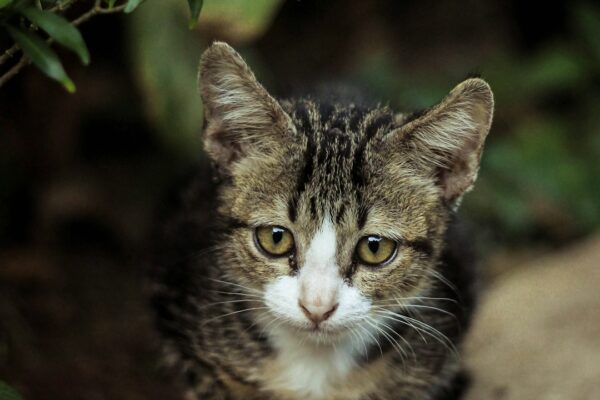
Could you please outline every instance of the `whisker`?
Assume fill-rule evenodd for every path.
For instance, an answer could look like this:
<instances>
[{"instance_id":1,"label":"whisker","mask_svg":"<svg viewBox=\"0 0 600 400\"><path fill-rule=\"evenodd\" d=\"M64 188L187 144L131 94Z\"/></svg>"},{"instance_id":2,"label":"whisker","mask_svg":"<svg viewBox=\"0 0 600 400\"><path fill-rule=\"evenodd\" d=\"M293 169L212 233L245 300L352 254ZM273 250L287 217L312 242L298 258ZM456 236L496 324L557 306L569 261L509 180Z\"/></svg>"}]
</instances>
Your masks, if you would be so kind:
<instances>
[{"instance_id":1,"label":"whisker","mask_svg":"<svg viewBox=\"0 0 600 400\"><path fill-rule=\"evenodd\" d=\"M357 329L353 327L353 328L350 329L350 333L352 334L353 338L355 338L357 339L357 343L360 341L362 341L362 343L364 351L364 355L367 359L368 361L368 352L366 344L364 339L360 332L357 332Z\"/></svg>"},{"instance_id":2,"label":"whisker","mask_svg":"<svg viewBox=\"0 0 600 400\"><path fill-rule=\"evenodd\" d=\"M277 328L287 321L289 321L289 318L280 315L276 315L272 314L272 320L265 325L261 330L261 336L264 336L268 330L269 326L270 326L275 323L278 323L272 327L273 330Z\"/></svg>"},{"instance_id":3,"label":"whisker","mask_svg":"<svg viewBox=\"0 0 600 400\"><path fill-rule=\"evenodd\" d=\"M239 300L233 300L218 302L202 305L197 308L200 309L204 309L217 305L230 304L234 303L249 302L262 302L262 300L252 299L243 299Z\"/></svg>"},{"instance_id":4,"label":"whisker","mask_svg":"<svg viewBox=\"0 0 600 400\"><path fill-rule=\"evenodd\" d=\"M452 313L446 310L441 309L436 307L424 305L414 305L410 304L402 307L408 308L425 309L429 309L434 310L447 315L457 320L457 316Z\"/></svg>"},{"instance_id":5,"label":"whisker","mask_svg":"<svg viewBox=\"0 0 600 400\"><path fill-rule=\"evenodd\" d=\"M252 288L247 287L240 284L235 283L221 280L212 278L207 278L210 280L218 283L230 285L237 287L253 292L257 293L262 294L259 290Z\"/></svg>"},{"instance_id":6,"label":"whisker","mask_svg":"<svg viewBox=\"0 0 600 400\"><path fill-rule=\"evenodd\" d=\"M364 322L366 322L378 332L382 334L394 349L399 353L403 363L405 362L404 358L405 354L403 350L395 339L392 337L385 331L379 327L374 323L370 322L373 320L369 318Z\"/></svg>"},{"instance_id":7,"label":"whisker","mask_svg":"<svg viewBox=\"0 0 600 400\"><path fill-rule=\"evenodd\" d=\"M408 310L412 308L417 309L429 309L434 310L447 315L457 320L457 317L452 313L446 310L436 307L430 305L412 304L402 304L398 301L395 303L390 303L390 305L396 305L400 307ZM379 309L385 309L385 307L381 305L377 305L372 308Z\"/></svg>"},{"instance_id":8,"label":"whisker","mask_svg":"<svg viewBox=\"0 0 600 400\"><path fill-rule=\"evenodd\" d=\"M412 324L410 321L406 321L405 319L396 318L397 315L397 317L401 317L403 316L392 312L388 312L394 316L386 315L389 313L385 313L374 311L378 314L384 318L393 320L397 322L403 323L403 324L412 328L417 332L423 341L424 343L428 343L426 338L423 335L420 329Z\"/></svg>"},{"instance_id":9,"label":"whisker","mask_svg":"<svg viewBox=\"0 0 600 400\"><path fill-rule=\"evenodd\" d=\"M381 315L383 318L392 320L398 322L399 322L415 330L420 337L423 341L424 343L428 343L427 338L422 334L424 333L428 336L433 337L432 334L426 331L419 327L414 325L409 321L392 316L388 315Z\"/></svg>"},{"instance_id":10,"label":"whisker","mask_svg":"<svg viewBox=\"0 0 600 400\"><path fill-rule=\"evenodd\" d=\"M269 313L265 311L258 315L257 317L253 322L252 324L247 327L244 331L247 332L259 322L259 319L264 318L270 316L270 313ZM259 336L263 336L262 335L259 331Z\"/></svg>"},{"instance_id":11,"label":"whisker","mask_svg":"<svg viewBox=\"0 0 600 400\"><path fill-rule=\"evenodd\" d=\"M373 340L377 345L380 351L381 356L383 356L383 352L378 340L364 327L361 325L356 325L360 328L363 329L363 330L367 335L373 339Z\"/></svg>"},{"instance_id":12,"label":"whisker","mask_svg":"<svg viewBox=\"0 0 600 400\"><path fill-rule=\"evenodd\" d=\"M437 271L433 270L429 272L432 276L448 287L451 291L457 294L458 294L458 290L457 290L456 286L440 273Z\"/></svg>"},{"instance_id":13,"label":"whisker","mask_svg":"<svg viewBox=\"0 0 600 400\"><path fill-rule=\"evenodd\" d=\"M390 300L387 302L374 303L374 305L379 305L383 306L388 305L397 305L399 300L400 301L422 301L426 300L435 301L446 301L454 303L457 303L457 300L449 298L437 297L433 297L418 296L414 297L394 297L394 301Z\"/></svg>"},{"instance_id":14,"label":"whisker","mask_svg":"<svg viewBox=\"0 0 600 400\"><path fill-rule=\"evenodd\" d=\"M216 290L211 290L211 292L216 293L230 295L237 295L241 296L258 298L262 299L264 297L261 295L252 294L237 292L231 292Z\"/></svg>"},{"instance_id":15,"label":"whisker","mask_svg":"<svg viewBox=\"0 0 600 400\"><path fill-rule=\"evenodd\" d=\"M450 351L456 355L458 355L458 352L453 342L445 335L435 328L430 325L423 322L423 321L400 314L389 311L376 311L375 312L386 317L397 321L406 323L414 329L419 330L435 339L443 345ZM406 322L410 322L415 325L410 325Z\"/></svg>"},{"instance_id":16,"label":"whisker","mask_svg":"<svg viewBox=\"0 0 600 400\"><path fill-rule=\"evenodd\" d=\"M459 355L458 351L456 347L452 341L444 334L435 328L430 325L416 319L411 318L411 320L426 329L430 330L435 334L431 335L434 337L438 337L440 342L453 354L458 357Z\"/></svg>"},{"instance_id":17,"label":"whisker","mask_svg":"<svg viewBox=\"0 0 600 400\"><path fill-rule=\"evenodd\" d=\"M427 339L423 335L419 329L410 323L410 321L407 321L403 319L401 320L387 316L386 315L390 314L394 316L401 317L402 317L402 315L394 312L386 308L382 307L373 307L373 311L378 314L384 316L386 316L386 318L394 320L394 321L403 323L403 324L412 328L417 332L425 344L426 342L427 344ZM411 310L406 310L409 311Z\"/></svg>"},{"instance_id":18,"label":"whisker","mask_svg":"<svg viewBox=\"0 0 600 400\"><path fill-rule=\"evenodd\" d=\"M229 316L244 312L255 310L265 309L269 308L265 306L266 307L256 307L240 310L239 310L221 315L211 318L207 320L203 321L202 325L204 325L209 322Z\"/></svg>"},{"instance_id":19,"label":"whisker","mask_svg":"<svg viewBox=\"0 0 600 400\"><path fill-rule=\"evenodd\" d=\"M385 327L385 328L389 329L390 333L395 335L404 342L411 352L413 357L413 359L416 363L416 354L412 346L401 334L397 332L388 324L382 321L377 321L377 323L379 323Z\"/></svg>"}]
</instances>

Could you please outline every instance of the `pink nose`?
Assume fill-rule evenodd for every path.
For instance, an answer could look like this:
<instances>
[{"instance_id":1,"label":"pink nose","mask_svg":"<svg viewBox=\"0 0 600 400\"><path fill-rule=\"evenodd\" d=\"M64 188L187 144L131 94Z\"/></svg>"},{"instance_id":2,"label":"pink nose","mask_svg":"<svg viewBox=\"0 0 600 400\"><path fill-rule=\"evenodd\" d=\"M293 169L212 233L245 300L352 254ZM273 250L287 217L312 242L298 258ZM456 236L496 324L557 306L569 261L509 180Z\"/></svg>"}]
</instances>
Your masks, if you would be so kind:
<instances>
[{"instance_id":1,"label":"pink nose","mask_svg":"<svg viewBox=\"0 0 600 400\"><path fill-rule=\"evenodd\" d=\"M299 306L308 319L316 325L326 320L331 317L336 310L339 303L333 304L318 305L310 304L309 303L305 304L299 299Z\"/></svg>"}]
</instances>

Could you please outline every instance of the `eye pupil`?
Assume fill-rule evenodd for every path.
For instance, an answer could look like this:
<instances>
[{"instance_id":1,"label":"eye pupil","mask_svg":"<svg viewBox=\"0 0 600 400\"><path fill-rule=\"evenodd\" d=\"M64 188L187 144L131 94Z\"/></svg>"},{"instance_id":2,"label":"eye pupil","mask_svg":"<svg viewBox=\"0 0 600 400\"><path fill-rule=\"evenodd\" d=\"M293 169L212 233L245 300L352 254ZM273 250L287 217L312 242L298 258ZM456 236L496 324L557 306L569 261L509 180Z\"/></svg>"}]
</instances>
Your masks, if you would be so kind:
<instances>
[{"instance_id":1,"label":"eye pupil","mask_svg":"<svg viewBox=\"0 0 600 400\"><path fill-rule=\"evenodd\" d=\"M274 244L278 244L283 238L283 230L277 228L273 228L272 237Z\"/></svg>"},{"instance_id":2,"label":"eye pupil","mask_svg":"<svg viewBox=\"0 0 600 400\"><path fill-rule=\"evenodd\" d=\"M380 245L380 238L373 237L369 237L368 240L368 247L371 252L375 254L376 253L378 252Z\"/></svg>"}]
</instances>

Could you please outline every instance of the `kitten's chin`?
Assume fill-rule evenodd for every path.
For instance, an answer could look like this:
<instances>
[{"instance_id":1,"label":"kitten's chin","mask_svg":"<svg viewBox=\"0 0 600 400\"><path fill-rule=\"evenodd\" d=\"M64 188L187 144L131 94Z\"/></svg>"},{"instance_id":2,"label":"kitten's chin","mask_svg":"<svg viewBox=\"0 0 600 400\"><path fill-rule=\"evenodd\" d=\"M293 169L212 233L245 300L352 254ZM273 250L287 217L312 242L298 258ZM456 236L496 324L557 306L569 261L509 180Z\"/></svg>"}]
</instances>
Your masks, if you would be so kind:
<instances>
[{"instance_id":1,"label":"kitten's chin","mask_svg":"<svg viewBox=\"0 0 600 400\"><path fill-rule=\"evenodd\" d=\"M285 324L287 325L279 327L287 334L294 337L301 341L307 342L306 341L318 344L334 344L343 340L350 336L350 329L343 327L333 327L326 325L315 327L316 326Z\"/></svg>"}]
</instances>

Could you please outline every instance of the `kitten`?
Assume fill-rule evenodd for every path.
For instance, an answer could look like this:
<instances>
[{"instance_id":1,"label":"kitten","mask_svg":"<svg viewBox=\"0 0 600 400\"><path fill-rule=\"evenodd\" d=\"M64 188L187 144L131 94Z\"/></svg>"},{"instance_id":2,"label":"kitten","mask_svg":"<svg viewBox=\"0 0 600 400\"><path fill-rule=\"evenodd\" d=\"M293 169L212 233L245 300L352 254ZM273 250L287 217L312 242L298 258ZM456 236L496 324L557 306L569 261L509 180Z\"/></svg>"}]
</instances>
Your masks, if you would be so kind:
<instances>
[{"instance_id":1,"label":"kitten","mask_svg":"<svg viewBox=\"0 0 600 400\"><path fill-rule=\"evenodd\" d=\"M201 56L199 79L205 114L204 144L219 182L213 190L204 175L194 181L178 198L175 213L167 219L156 247L157 257L152 299L168 360L181 369L189 386L186 399L447 399L457 395L460 367L457 350L469 320L471 300L471 268L452 247L456 238L451 221L463 194L472 187L478 170L482 148L492 120L493 96L488 84L480 79L468 79L456 87L441 103L422 114L409 117L383 107L365 108L357 104L329 103L310 98L275 101L258 82L241 57L228 44L216 42Z\"/></svg>"}]
</instances>

